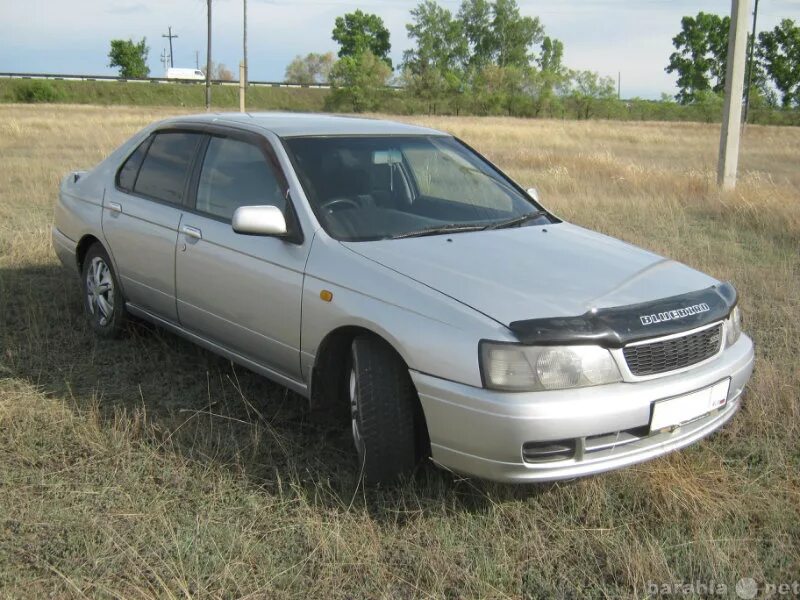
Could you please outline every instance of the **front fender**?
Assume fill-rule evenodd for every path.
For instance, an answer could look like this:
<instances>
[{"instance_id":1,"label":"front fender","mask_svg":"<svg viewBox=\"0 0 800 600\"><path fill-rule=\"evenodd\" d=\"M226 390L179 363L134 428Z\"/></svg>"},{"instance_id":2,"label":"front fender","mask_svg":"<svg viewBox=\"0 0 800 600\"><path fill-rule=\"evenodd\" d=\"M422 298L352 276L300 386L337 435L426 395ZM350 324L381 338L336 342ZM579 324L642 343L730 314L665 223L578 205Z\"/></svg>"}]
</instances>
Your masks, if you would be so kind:
<instances>
[{"instance_id":1,"label":"front fender","mask_svg":"<svg viewBox=\"0 0 800 600\"><path fill-rule=\"evenodd\" d=\"M390 343L411 369L480 388L481 380L478 359L478 344L481 339L515 340L506 327L441 293L365 258L324 235L316 235L306 269L302 301L301 369L308 382L321 343L330 332L342 327L357 327L374 332ZM324 291L332 292L332 299L326 302L320 295Z\"/></svg>"}]
</instances>

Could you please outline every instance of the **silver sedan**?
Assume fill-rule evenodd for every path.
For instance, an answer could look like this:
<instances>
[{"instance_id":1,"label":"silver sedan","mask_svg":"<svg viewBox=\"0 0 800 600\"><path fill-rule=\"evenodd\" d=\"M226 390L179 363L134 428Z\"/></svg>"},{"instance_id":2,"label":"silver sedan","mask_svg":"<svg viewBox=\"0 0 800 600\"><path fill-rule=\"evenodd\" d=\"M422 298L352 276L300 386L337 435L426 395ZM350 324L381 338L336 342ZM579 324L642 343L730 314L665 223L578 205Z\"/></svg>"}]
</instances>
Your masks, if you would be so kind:
<instances>
[{"instance_id":1,"label":"silver sedan","mask_svg":"<svg viewBox=\"0 0 800 600\"><path fill-rule=\"evenodd\" d=\"M633 464L690 444L722 426L736 412L753 367L753 344L742 332L735 288L688 267L559 219L539 203L535 190L524 190L469 146L443 132L380 120L275 113L188 116L155 123L137 134L92 170L71 172L62 181L53 230L53 245L64 264L79 271L86 315L98 336L118 336L128 315L149 320L286 386L310 400L312 407L348 410L359 468L369 482L389 482L409 473L425 458L455 471L494 480L524 482L569 478Z\"/></svg>"}]
</instances>

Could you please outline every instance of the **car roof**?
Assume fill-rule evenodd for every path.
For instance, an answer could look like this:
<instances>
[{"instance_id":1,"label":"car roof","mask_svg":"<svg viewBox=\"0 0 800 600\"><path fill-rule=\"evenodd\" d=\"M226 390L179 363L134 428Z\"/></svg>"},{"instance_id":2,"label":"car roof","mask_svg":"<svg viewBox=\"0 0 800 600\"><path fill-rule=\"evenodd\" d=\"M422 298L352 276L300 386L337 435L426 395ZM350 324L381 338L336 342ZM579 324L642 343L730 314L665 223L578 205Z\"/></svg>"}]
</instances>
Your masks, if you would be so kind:
<instances>
[{"instance_id":1,"label":"car roof","mask_svg":"<svg viewBox=\"0 0 800 600\"><path fill-rule=\"evenodd\" d=\"M224 124L228 123L255 129L265 129L281 137L347 135L432 135L443 136L448 134L433 129L386 120L370 118L311 113L271 112L261 112L259 113L221 113L190 115L170 119L160 124L179 124L183 122Z\"/></svg>"}]
</instances>

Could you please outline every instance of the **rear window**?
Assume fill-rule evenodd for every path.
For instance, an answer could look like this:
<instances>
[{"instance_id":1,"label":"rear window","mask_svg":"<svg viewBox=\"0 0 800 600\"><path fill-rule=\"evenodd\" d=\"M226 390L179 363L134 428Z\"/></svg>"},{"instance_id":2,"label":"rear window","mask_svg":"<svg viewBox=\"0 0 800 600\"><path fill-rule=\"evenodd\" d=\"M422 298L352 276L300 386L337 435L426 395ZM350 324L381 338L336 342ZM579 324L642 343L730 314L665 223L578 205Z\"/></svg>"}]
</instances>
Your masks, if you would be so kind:
<instances>
[{"instance_id":1,"label":"rear window","mask_svg":"<svg viewBox=\"0 0 800 600\"><path fill-rule=\"evenodd\" d=\"M134 185L134 192L162 201L177 204L182 203L186 180L197 146L201 138L201 134L181 132L168 132L155 135L142 164Z\"/></svg>"}]
</instances>

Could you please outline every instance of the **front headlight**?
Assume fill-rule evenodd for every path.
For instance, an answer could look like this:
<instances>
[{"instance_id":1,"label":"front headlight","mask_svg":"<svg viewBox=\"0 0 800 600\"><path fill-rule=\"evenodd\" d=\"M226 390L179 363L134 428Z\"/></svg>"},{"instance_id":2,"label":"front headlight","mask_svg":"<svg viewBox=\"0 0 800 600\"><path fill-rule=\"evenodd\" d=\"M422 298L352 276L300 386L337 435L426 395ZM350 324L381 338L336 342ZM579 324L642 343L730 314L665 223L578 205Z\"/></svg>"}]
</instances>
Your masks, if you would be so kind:
<instances>
[{"instance_id":1,"label":"front headlight","mask_svg":"<svg viewBox=\"0 0 800 600\"><path fill-rule=\"evenodd\" d=\"M508 343L483 341L480 346L480 357L485 386L489 388L510 391L531 391L552 390L582 387L617 382L622 380L620 373L609 351L597 346L526 346Z\"/></svg>"},{"instance_id":2,"label":"front headlight","mask_svg":"<svg viewBox=\"0 0 800 600\"><path fill-rule=\"evenodd\" d=\"M741 312L738 304L731 312L726 322L726 346L731 346L737 342L742 332L742 321Z\"/></svg>"}]
</instances>

